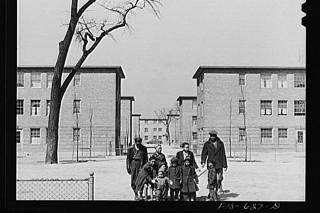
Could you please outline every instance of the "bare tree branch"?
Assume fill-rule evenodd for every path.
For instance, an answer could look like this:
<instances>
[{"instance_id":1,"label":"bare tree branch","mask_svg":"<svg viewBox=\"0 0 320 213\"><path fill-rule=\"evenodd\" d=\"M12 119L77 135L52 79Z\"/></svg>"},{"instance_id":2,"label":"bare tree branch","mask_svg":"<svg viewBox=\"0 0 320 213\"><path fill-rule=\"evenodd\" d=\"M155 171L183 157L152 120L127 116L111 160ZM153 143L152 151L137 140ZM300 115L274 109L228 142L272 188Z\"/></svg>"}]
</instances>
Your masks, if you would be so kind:
<instances>
[{"instance_id":1,"label":"bare tree branch","mask_svg":"<svg viewBox=\"0 0 320 213\"><path fill-rule=\"evenodd\" d=\"M77 17L80 18L86 9L93 4L96 0L87 0L89 1L85 3L87 4L85 4L81 7L77 13Z\"/></svg>"}]
</instances>

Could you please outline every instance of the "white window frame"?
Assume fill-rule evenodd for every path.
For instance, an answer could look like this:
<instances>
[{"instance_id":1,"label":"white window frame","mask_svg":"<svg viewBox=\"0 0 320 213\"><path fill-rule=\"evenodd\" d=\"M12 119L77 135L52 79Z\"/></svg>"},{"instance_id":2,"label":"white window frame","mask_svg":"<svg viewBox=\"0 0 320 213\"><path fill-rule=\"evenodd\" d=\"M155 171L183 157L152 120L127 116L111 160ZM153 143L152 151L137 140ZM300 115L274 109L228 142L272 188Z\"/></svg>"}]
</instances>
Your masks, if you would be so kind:
<instances>
[{"instance_id":1,"label":"white window frame","mask_svg":"<svg viewBox=\"0 0 320 213\"><path fill-rule=\"evenodd\" d=\"M192 132L192 140L194 140L194 141L198 139L198 133L196 132Z\"/></svg>"},{"instance_id":2,"label":"white window frame","mask_svg":"<svg viewBox=\"0 0 320 213\"><path fill-rule=\"evenodd\" d=\"M272 114L273 109L272 104L272 100L260 100L260 115L265 116L271 116ZM264 107L266 108L262 108L267 105L266 104L268 101L268 105L270 101L271 102L270 105L271 105L271 109L269 108ZM263 103L264 101L264 105ZM269 110L271 111L268 111Z\"/></svg>"},{"instance_id":3,"label":"white window frame","mask_svg":"<svg viewBox=\"0 0 320 213\"><path fill-rule=\"evenodd\" d=\"M197 126L197 116L192 116L192 124L193 126Z\"/></svg>"},{"instance_id":4,"label":"white window frame","mask_svg":"<svg viewBox=\"0 0 320 213\"><path fill-rule=\"evenodd\" d=\"M161 132L162 130L162 128L158 128L158 131Z\"/></svg>"},{"instance_id":5,"label":"white window frame","mask_svg":"<svg viewBox=\"0 0 320 213\"><path fill-rule=\"evenodd\" d=\"M30 143L33 144L40 144L41 142L41 132L40 128L30 128Z\"/></svg>"},{"instance_id":6,"label":"white window frame","mask_svg":"<svg viewBox=\"0 0 320 213\"><path fill-rule=\"evenodd\" d=\"M79 128L75 127L73 129L73 142L76 143L77 143L77 138L78 140L78 144L81 140L81 129L78 127Z\"/></svg>"},{"instance_id":7,"label":"white window frame","mask_svg":"<svg viewBox=\"0 0 320 213\"><path fill-rule=\"evenodd\" d=\"M239 86L245 86L246 84L246 75L243 73L239 73Z\"/></svg>"},{"instance_id":8,"label":"white window frame","mask_svg":"<svg viewBox=\"0 0 320 213\"><path fill-rule=\"evenodd\" d=\"M288 101L286 100L278 100L278 115L288 115ZM284 105L281 104L285 103L285 108L284 106L283 108Z\"/></svg>"},{"instance_id":9,"label":"white window frame","mask_svg":"<svg viewBox=\"0 0 320 213\"><path fill-rule=\"evenodd\" d=\"M54 73L52 72L48 72L47 75L47 88L51 88L52 84L53 78Z\"/></svg>"},{"instance_id":10,"label":"white window frame","mask_svg":"<svg viewBox=\"0 0 320 213\"><path fill-rule=\"evenodd\" d=\"M73 112L74 114L77 113L79 114L81 111L81 100L79 99L74 99L73 104Z\"/></svg>"},{"instance_id":11,"label":"white window frame","mask_svg":"<svg viewBox=\"0 0 320 213\"><path fill-rule=\"evenodd\" d=\"M296 130L296 143L299 144L304 144L305 142L305 130ZM302 143L299 142L299 133L302 133Z\"/></svg>"},{"instance_id":12,"label":"white window frame","mask_svg":"<svg viewBox=\"0 0 320 213\"><path fill-rule=\"evenodd\" d=\"M278 143L280 144L287 143L288 141L288 129L286 128L278 128ZM285 129L285 133L284 135L284 131Z\"/></svg>"},{"instance_id":13,"label":"white window frame","mask_svg":"<svg viewBox=\"0 0 320 213\"><path fill-rule=\"evenodd\" d=\"M294 88L305 88L306 84L306 77L305 73L295 73L294 76Z\"/></svg>"},{"instance_id":14,"label":"white window frame","mask_svg":"<svg viewBox=\"0 0 320 213\"><path fill-rule=\"evenodd\" d=\"M16 114L19 115L23 115L24 113L24 100L22 99L17 99L16 105L17 103L16 110ZM21 102L22 102L22 106L18 103ZM22 113L19 112L23 111L22 112Z\"/></svg>"},{"instance_id":15,"label":"white window frame","mask_svg":"<svg viewBox=\"0 0 320 213\"><path fill-rule=\"evenodd\" d=\"M263 144L272 144L273 142L273 129L271 128L261 128L260 131L260 143ZM271 134L269 134L270 132ZM271 137L269 136L271 135Z\"/></svg>"},{"instance_id":16,"label":"white window frame","mask_svg":"<svg viewBox=\"0 0 320 213\"><path fill-rule=\"evenodd\" d=\"M245 142L246 133L246 129L244 128L239 128L239 141L240 143Z\"/></svg>"},{"instance_id":17,"label":"white window frame","mask_svg":"<svg viewBox=\"0 0 320 213\"><path fill-rule=\"evenodd\" d=\"M145 137L144 140L147 141L148 140L148 136L143 136Z\"/></svg>"},{"instance_id":18,"label":"white window frame","mask_svg":"<svg viewBox=\"0 0 320 213\"><path fill-rule=\"evenodd\" d=\"M23 129L21 128L17 128L16 131L16 143L21 143L19 144L23 143ZM18 139L17 135L18 137L18 131L19 133L19 142L17 142L17 137Z\"/></svg>"},{"instance_id":19,"label":"white window frame","mask_svg":"<svg viewBox=\"0 0 320 213\"><path fill-rule=\"evenodd\" d=\"M246 100L244 100L240 99L239 102L239 114L244 114L246 111Z\"/></svg>"},{"instance_id":20,"label":"white window frame","mask_svg":"<svg viewBox=\"0 0 320 213\"><path fill-rule=\"evenodd\" d=\"M148 128L144 128L144 132L148 132Z\"/></svg>"},{"instance_id":21,"label":"white window frame","mask_svg":"<svg viewBox=\"0 0 320 213\"><path fill-rule=\"evenodd\" d=\"M154 134L153 139L156 140L157 138L156 134L155 136Z\"/></svg>"},{"instance_id":22,"label":"white window frame","mask_svg":"<svg viewBox=\"0 0 320 213\"><path fill-rule=\"evenodd\" d=\"M41 73L37 72L31 72L31 76L30 80L31 82L30 84L31 88L41 88Z\"/></svg>"},{"instance_id":23,"label":"white window frame","mask_svg":"<svg viewBox=\"0 0 320 213\"><path fill-rule=\"evenodd\" d=\"M31 103L30 106L30 115L33 116L41 116L41 100L31 100L30 103ZM39 106L34 106L34 104L39 104ZM36 112L38 113L35 113Z\"/></svg>"},{"instance_id":24,"label":"white window frame","mask_svg":"<svg viewBox=\"0 0 320 213\"><path fill-rule=\"evenodd\" d=\"M285 73L279 73L278 76L278 88L288 88L287 74Z\"/></svg>"},{"instance_id":25,"label":"white window frame","mask_svg":"<svg viewBox=\"0 0 320 213\"><path fill-rule=\"evenodd\" d=\"M157 130L157 128L153 128L153 131L156 132Z\"/></svg>"},{"instance_id":26,"label":"white window frame","mask_svg":"<svg viewBox=\"0 0 320 213\"><path fill-rule=\"evenodd\" d=\"M294 116L305 116L306 112L306 104L305 100L294 100ZM300 102L304 102L302 104L304 105L300 105L299 101Z\"/></svg>"},{"instance_id":27,"label":"white window frame","mask_svg":"<svg viewBox=\"0 0 320 213\"><path fill-rule=\"evenodd\" d=\"M268 73L269 74L265 73L261 73L260 76L261 84L261 88L272 88L272 75Z\"/></svg>"},{"instance_id":28,"label":"white window frame","mask_svg":"<svg viewBox=\"0 0 320 213\"><path fill-rule=\"evenodd\" d=\"M24 72L17 72L17 87L24 87Z\"/></svg>"}]
</instances>

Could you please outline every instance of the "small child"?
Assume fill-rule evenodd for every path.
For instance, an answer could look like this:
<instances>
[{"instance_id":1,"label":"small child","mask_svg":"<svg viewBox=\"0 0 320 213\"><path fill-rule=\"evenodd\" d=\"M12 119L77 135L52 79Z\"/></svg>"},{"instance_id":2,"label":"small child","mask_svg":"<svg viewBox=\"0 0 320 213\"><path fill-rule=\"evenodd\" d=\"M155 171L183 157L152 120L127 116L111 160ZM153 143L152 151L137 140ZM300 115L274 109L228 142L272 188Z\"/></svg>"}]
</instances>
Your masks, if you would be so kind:
<instances>
[{"instance_id":1,"label":"small child","mask_svg":"<svg viewBox=\"0 0 320 213\"><path fill-rule=\"evenodd\" d=\"M155 185L155 189L156 201L166 201L167 199L168 190L169 186L169 178L164 175L164 173L163 169L159 169L158 175L153 181L153 182Z\"/></svg>"},{"instance_id":2,"label":"small child","mask_svg":"<svg viewBox=\"0 0 320 213\"><path fill-rule=\"evenodd\" d=\"M181 191L183 200L186 201L196 201L196 191L200 190L199 189L197 185L199 182L198 177L195 171L195 168L191 165L191 161L190 157L186 157L184 160L184 166L183 164L181 168L182 172L182 181L181 179L182 184Z\"/></svg>"},{"instance_id":3,"label":"small child","mask_svg":"<svg viewBox=\"0 0 320 213\"><path fill-rule=\"evenodd\" d=\"M175 157L174 156L171 160L171 165L168 170L168 174L170 186L170 195L171 201L177 201L179 200L180 184L182 172L180 166L178 166L178 159Z\"/></svg>"}]
</instances>

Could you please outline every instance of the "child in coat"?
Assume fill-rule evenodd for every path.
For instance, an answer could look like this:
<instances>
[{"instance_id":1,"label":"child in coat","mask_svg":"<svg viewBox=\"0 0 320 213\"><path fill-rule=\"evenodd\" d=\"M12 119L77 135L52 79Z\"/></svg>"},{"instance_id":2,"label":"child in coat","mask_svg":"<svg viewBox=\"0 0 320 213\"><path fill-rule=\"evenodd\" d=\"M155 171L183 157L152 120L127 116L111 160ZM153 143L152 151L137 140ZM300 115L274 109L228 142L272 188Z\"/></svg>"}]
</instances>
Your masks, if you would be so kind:
<instances>
[{"instance_id":1,"label":"child in coat","mask_svg":"<svg viewBox=\"0 0 320 213\"><path fill-rule=\"evenodd\" d=\"M161 169L159 169L158 175L153 181L153 182L155 185L155 189L156 201L166 201L167 199L168 190L169 186L169 178L164 175L164 171Z\"/></svg>"},{"instance_id":2,"label":"child in coat","mask_svg":"<svg viewBox=\"0 0 320 213\"><path fill-rule=\"evenodd\" d=\"M184 166L183 164L181 168L182 172L182 184L181 189L182 197L184 201L196 201L196 191L200 190L199 189L197 185L199 182L198 177L193 166L191 166L191 159L188 157L187 156L184 160Z\"/></svg>"},{"instance_id":3,"label":"child in coat","mask_svg":"<svg viewBox=\"0 0 320 213\"><path fill-rule=\"evenodd\" d=\"M178 166L178 159L175 157L174 156L171 160L171 165L168 169L168 175L170 182L170 195L171 201L177 201L179 200L179 196L181 180L182 171L180 166Z\"/></svg>"},{"instance_id":4,"label":"child in coat","mask_svg":"<svg viewBox=\"0 0 320 213\"><path fill-rule=\"evenodd\" d=\"M209 162L208 165L208 183L207 187L209 190L209 197L210 201L218 201L217 188L217 181L215 169L212 162Z\"/></svg>"}]
</instances>

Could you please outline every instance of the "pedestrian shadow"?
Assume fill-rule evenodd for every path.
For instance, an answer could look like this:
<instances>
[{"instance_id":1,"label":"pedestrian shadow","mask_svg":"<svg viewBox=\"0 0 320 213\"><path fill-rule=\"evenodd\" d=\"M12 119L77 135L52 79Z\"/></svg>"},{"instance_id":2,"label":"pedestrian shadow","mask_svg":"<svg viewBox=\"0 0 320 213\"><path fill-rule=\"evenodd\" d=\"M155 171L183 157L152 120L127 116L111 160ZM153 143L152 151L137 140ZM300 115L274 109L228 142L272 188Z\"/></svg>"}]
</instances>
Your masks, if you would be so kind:
<instances>
[{"instance_id":1,"label":"pedestrian shadow","mask_svg":"<svg viewBox=\"0 0 320 213\"><path fill-rule=\"evenodd\" d=\"M224 190L223 194L220 194L219 197L219 201L225 201L229 199L227 198L234 198L239 196L239 194L237 193L233 193L229 191L231 190ZM207 201L208 199L208 197L206 196L199 196L201 197L197 197L197 201Z\"/></svg>"}]
</instances>

